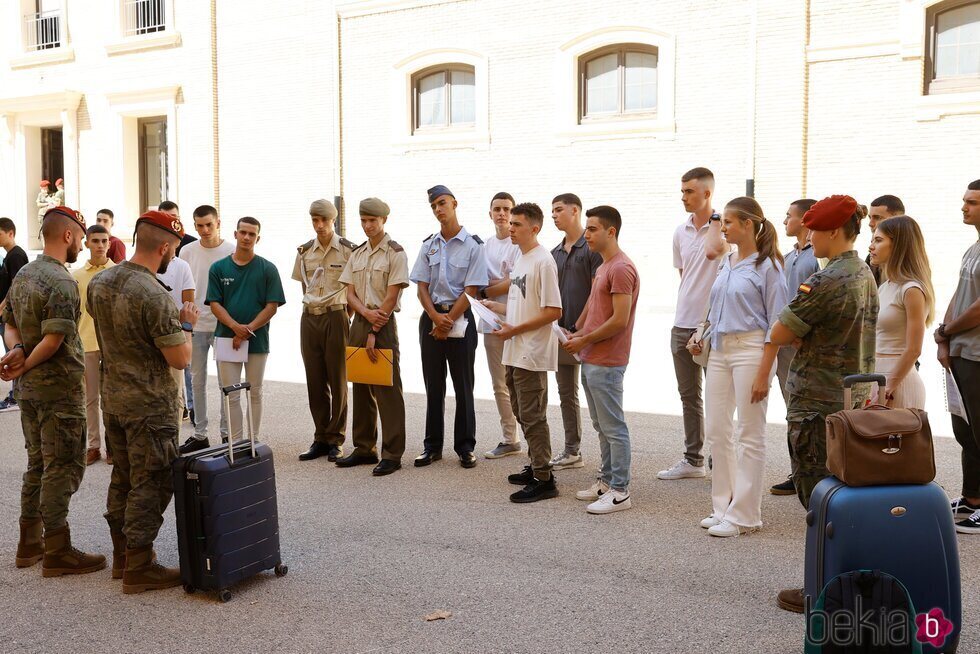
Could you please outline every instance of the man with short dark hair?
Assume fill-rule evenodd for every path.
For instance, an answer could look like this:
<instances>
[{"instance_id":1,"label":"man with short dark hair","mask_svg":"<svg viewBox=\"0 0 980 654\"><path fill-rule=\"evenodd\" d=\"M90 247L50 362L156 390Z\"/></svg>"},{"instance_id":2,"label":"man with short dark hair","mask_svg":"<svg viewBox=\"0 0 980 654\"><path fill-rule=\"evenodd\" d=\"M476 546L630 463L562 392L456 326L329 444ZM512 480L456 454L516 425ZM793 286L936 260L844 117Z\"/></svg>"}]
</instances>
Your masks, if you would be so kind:
<instances>
[{"instance_id":1,"label":"man with short dark hair","mask_svg":"<svg viewBox=\"0 0 980 654\"><path fill-rule=\"evenodd\" d=\"M112 210L107 208L103 208L98 211L96 215L96 224L105 228L109 234L109 248L107 256L114 263L118 263L126 258L126 247L123 241L111 234L114 223L114 214Z\"/></svg>"},{"instance_id":2,"label":"man with short dark hair","mask_svg":"<svg viewBox=\"0 0 980 654\"><path fill-rule=\"evenodd\" d=\"M658 471L657 478L664 480L705 477L706 473L702 453L704 441L704 421L702 392L703 370L693 359L686 346L697 327L706 317L710 290L718 271L718 258L729 250L721 234L721 216L711 207L715 181L713 173L708 168L698 167L687 171L681 178L682 203L689 214L687 219L675 229L673 237L673 264L681 275L675 317L671 333L671 349L678 390L681 399L685 437L684 457L668 469Z\"/></svg>"},{"instance_id":3,"label":"man with short dark hair","mask_svg":"<svg viewBox=\"0 0 980 654\"><path fill-rule=\"evenodd\" d=\"M179 208L178 206L174 201L164 200L158 205L158 210L180 221ZM181 242L177 249L177 255L179 255L183 247L197 240L198 239L186 232L181 239Z\"/></svg>"},{"instance_id":4,"label":"man with short dark hair","mask_svg":"<svg viewBox=\"0 0 980 654\"><path fill-rule=\"evenodd\" d=\"M590 502L586 510L593 514L604 514L631 509L629 490L631 457L630 435L623 408L623 382L629 358L640 285L638 272L632 261L620 248L619 241L622 225L621 214L612 206L602 205L588 210L585 236L591 249L601 255L603 263L598 269L589 302L579 320L578 329L563 347L568 353L580 355L582 362L582 379L594 428L598 434L601 454L601 465L596 482L588 489L576 493L577 499Z\"/></svg>"},{"instance_id":5,"label":"man with short dark hair","mask_svg":"<svg viewBox=\"0 0 980 654\"><path fill-rule=\"evenodd\" d=\"M25 251L16 244L16 225L9 217L0 218L0 246L7 252L0 269L0 313L6 304L6 298L13 281L18 273L28 262L28 257ZM18 406L14 395L14 391L18 382L15 380L6 398L0 402L0 412L17 410ZM0 338L3 334L4 326L0 322ZM9 351L4 343L5 352Z\"/></svg>"},{"instance_id":6,"label":"man with short dark hair","mask_svg":"<svg viewBox=\"0 0 980 654\"><path fill-rule=\"evenodd\" d=\"M888 218L904 215L906 210L904 204L901 199L894 195L885 194L872 201L868 213L869 227L872 238L879 222ZM871 257L869 252L865 260L867 264L872 271L875 278L876 284L881 285L881 272L880 267L871 263Z\"/></svg>"},{"instance_id":7,"label":"man with short dark hair","mask_svg":"<svg viewBox=\"0 0 980 654\"><path fill-rule=\"evenodd\" d=\"M246 216L238 220L235 232L236 250L232 255L218 261L211 266L205 304L209 305L218 323L215 333L215 338L231 338L234 350L244 347L248 350L246 363L218 360L219 383L225 387L240 383L243 366L246 381L250 383L252 428L257 438L260 430L263 401L262 389L266 364L270 350L269 323L281 305L286 303L278 270L273 263L255 254L254 249L260 238L261 223L253 217ZM229 432L233 441L243 437L243 417L241 409L241 394L236 394L230 399Z\"/></svg>"},{"instance_id":8,"label":"man with short dark hair","mask_svg":"<svg viewBox=\"0 0 980 654\"><path fill-rule=\"evenodd\" d=\"M955 519L957 532L964 534L980 534L980 239L968 248L962 259L957 289L934 336L938 346L938 358L943 367L950 371L962 396L962 404L967 420L957 415L951 415L955 438L962 448L962 495L951 503ZM963 198L963 223L975 229L980 237L980 178L969 184Z\"/></svg>"},{"instance_id":9,"label":"man with short dark hair","mask_svg":"<svg viewBox=\"0 0 980 654\"><path fill-rule=\"evenodd\" d=\"M564 234L562 241L551 250L557 266L562 300L562 315L557 323L568 334L574 333L578 319L587 303L595 274L602 261L602 257L587 246L582 223L582 202L576 194L564 193L555 197L552 202L552 218L556 227ZM580 453L581 435L581 416L579 396L580 362L563 349L559 349L556 375L564 433L564 447L551 461L553 468L557 470L580 468L585 465Z\"/></svg>"},{"instance_id":10,"label":"man with short dark hair","mask_svg":"<svg viewBox=\"0 0 980 654\"><path fill-rule=\"evenodd\" d=\"M5 330L4 338L10 350L0 361L0 379L20 379L16 392L21 409L21 421L28 461L21 492L20 538L15 563L17 567L29 567L42 560L42 577L95 572L106 567L105 556L82 553L73 547L67 519L70 499L78 489L84 474L85 431L83 378L84 362L78 327L80 304L77 285L65 266L76 261L85 231L84 222L75 211L67 207L55 207L46 212L42 221L43 253L38 259L24 266L11 285L2 314Z\"/></svg>"}]
</instances>

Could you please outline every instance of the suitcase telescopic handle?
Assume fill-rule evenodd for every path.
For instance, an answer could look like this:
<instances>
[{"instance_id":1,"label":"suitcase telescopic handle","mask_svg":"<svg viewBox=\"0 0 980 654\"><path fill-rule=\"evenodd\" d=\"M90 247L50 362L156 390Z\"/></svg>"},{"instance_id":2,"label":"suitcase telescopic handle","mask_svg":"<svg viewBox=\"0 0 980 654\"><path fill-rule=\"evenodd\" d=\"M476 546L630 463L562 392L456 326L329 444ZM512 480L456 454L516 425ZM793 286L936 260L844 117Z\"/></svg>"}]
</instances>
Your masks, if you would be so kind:
<instances>
[{"instance_id":1,"label":"suitcase telescopic handle","mask_svg":"<svg viewBox=\"0 0 980 654\"><path fill-rule=\"evenodd\" d=\"M224 395L227 396L239 391L249 391L251 388L251 384L246 381L240 383L228 386L221 387L221 390Z\"/></svg>"},{"instance_id":2,"label":"suitcase telescopic handle","mask_svg":"<svg viewBox=\"0 0 980 654\"><path fill-rule=\"evenodd\" d=\"M887 382L886 376L872 372L871 374L857 374L845 376L843 381L844 393L844 409L848 410L852 408L852 400L851 387L856 383L877 383L879 389L884 387Z\"/></svg>"},{"instance_id":3,"label":"suitcase telescopic handle","mask_svg":"<svg viewBox=\"0 0 980 654\"><path fill-rule=\"evenodd\" d=\"M243 392L244 396L244 405L243 418L246 425L252 458L255 458L256 454L255 448L256 442L252 418L250 395L251 391L251 384L246 381L232 385L221 387L225 404L226 415L230 424L231 414L230 396L234 393L239 392ZM234 442L233 435L229 433L228 442L228 448L229 464L234 465Z\"/></svg>"}]
</instances>

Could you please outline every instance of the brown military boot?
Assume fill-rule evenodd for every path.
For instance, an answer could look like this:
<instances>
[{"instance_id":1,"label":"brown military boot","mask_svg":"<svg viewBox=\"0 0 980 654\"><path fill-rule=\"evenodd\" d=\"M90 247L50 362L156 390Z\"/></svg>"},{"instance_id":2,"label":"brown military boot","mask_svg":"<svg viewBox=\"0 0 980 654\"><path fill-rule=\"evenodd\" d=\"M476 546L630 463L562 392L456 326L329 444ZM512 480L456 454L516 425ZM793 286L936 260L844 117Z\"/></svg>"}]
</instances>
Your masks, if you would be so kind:
<instances>
[{"instance_id":1,"label":"brown military boot","mask_svg":"<svg viewBox=\"0 0 980 654\"><path fill-rule=\"evenodd\" d=\"M180 572L178 568L167 568L156 562L152 545L135 548L127 548L126 553L126 565L123 577L123 593L128 594L140 593L147 590L163 589L179 585L181 581Z\"/></svg>"},{"instance_id":2,"label":"brown military boot","mask_svg":"<svg viewBox=\"0 0 980 654\"><path fill-rule=\"evenodd\" d=\"M124 532L110 530L110 533L113 545L112 579L123 579L126 565L126 553L127 549L126 545L127 541Z\"/></svg>"},{"instance_id":3,"label":"brown military boot","mask_svg":"<svg viewBox=\"0 0 980 654\"><path fill-rule=\"evenodd\" d=\"M42 518L33 518L20 518L20 537L16 554L16 567L21 568L33 566L44 557L43 525Z\"/></svg>"},{"instance_id":4,"label":"brown military boot","mask_svg":"<svg viewBox=\"0 0 980 654\"><path fill-rule=\"evenodd\" d=\"M67 526L47 531L44 535L44 554L42 566L42 577L54 577L66 574L84 574L97 571L106 567L106 560L105 556L84 553L72 546L69 527Z\"/></svg>"}]
</instances>

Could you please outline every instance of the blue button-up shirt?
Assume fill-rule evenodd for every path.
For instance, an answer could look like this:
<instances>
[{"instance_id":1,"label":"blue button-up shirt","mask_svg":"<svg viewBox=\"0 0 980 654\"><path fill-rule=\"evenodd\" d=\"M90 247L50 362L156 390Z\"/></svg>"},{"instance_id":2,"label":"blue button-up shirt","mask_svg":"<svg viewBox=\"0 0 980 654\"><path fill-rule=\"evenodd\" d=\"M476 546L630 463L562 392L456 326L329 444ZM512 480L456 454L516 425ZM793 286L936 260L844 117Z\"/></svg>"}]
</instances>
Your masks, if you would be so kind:
<instances>
[{"instance_id":1,"label":"blue button-up shirt","mask_svg":"<svg viewBox=\"0 0 980 654\"><path fill-rule=\"evenodd\" d=\"M721 352L721 342L724 335L762 330L766 332L766 342L769 342L769 331L788 302L786 281L781 269L768 258L756 266L758 254L753 254L734 264L734 255L726 256L711 289L708 319L712 325L711 336L711 347Z\"/></svg>"},{"instance_id":2,"label":"blue button-up shirt","mask_svg":"<svg viewBox=\"0 0 980 654\"><path fill-rule=\"evenodd\" d=\"M428 283L431 300L437 304L452 304L461 296L467 286L486 287L489 282L488 271L481 244L462 227L459 232L447 241L439 231L425 240L410 274L410 281L417 283Z\"/></svg>"},{"instance_id":3,"label":"blue button-up shirt","mask_svg":"<svg viewBox=\"0 0 980 654\"><path fill-rule=\"evenodd\" d=\"M812 246L808 243L801 250L796 246L789 252L784 255L784 271L788 295L788 299L792 299L798 291L800 285L814 273L819 270L819 264L813 252Z\"/></svg>"}]
</instances>

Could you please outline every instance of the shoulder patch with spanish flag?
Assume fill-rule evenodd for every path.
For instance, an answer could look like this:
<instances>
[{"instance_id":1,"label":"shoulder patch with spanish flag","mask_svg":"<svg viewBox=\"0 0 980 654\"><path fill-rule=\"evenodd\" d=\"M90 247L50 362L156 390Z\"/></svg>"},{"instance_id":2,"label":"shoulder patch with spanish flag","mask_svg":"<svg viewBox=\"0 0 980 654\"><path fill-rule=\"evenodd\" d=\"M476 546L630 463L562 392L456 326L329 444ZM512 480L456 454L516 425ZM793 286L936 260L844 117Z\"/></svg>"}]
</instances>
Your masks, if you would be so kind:
<instances>
[{"instance_id":1,"label":"shoulder patch with spanish flag","mask_svg":"<svg viewBox=\"0 0 980 654\"><path fill-rule=\"evenodd\" d=\"M811 286L805 283L804 283L799 286L799 287L798 291L805 294L809 294L812 290Z\"/></svg>"}]
</instances>

